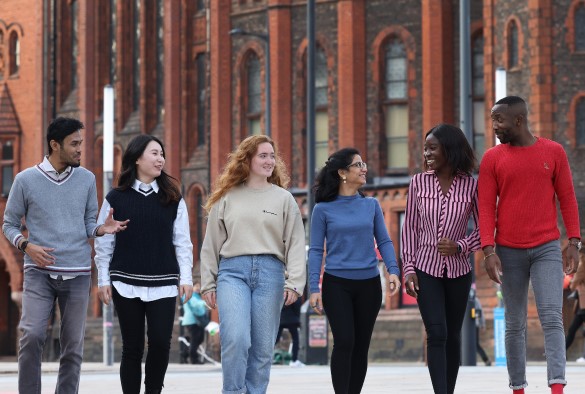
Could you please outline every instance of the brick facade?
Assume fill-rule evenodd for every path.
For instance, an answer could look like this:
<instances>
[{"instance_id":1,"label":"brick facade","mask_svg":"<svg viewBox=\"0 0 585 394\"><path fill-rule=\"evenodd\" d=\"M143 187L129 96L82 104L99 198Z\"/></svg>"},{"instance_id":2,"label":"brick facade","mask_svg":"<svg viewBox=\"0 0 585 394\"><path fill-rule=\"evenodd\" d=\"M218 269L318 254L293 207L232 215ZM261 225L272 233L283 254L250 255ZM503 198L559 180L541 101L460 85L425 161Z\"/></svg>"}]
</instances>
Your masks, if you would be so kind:
<instances>
[{"instance_id":1,"label":"brick facade","mask_svg":"<svg viewBox=\"0 0 585 394\"><path fill-rule=\"evenodd\" d=\"M163 83L158 82L157 0L114 1L88 0L1 0L0 5L0 138L15 141L14 173L37 163L45 152L44 131L50 119L56 115L78 116L86 123L83 163L101 179L103 85L111 83L116 91L115 168L119 169L122 152L129 140L139 133L150 133L164 139L168 154L167 171L181 181L189 210L192 240L198 252L205 229L204 213L201 208L230 151L247 134L245 61L252 52L259 58L262 96L261 128L265 128L265 99L266 47L259 37L229 35L234 27L261 34L269 32L271 60L271 130L291 174L293 192L306 215L306 179L306 0L206 0L207 8L197 9L197 2L163 1ZM400 217L405 207L408 176L421 170L423 134L437 122L459 122L459 1L393 0L391 8L386 0L320 0L316 1L317 45L326 57L328 151L351 145L358 147L369 164L367 194L380 199L391 236L399 252ZM509 24L518 26L518 66L508 70L507 92L528 98L532 131L562 143L571 162L581 215L585 219L585 148L576 144L576 105L585 95L585 54L575 50L574 12L584 0L471 0L470 5L472 37L483 35L484 116L486 148L495 143L488 114L495 97L495 68L509 65ZM405 47L406 95L401 104L407 105L408 168L396 173L389 172L384 118L386 66L385 51L389 42L396 39ZM387 298L378 322L371 354L373 359L422 359L423 334L417 310L403 307L401 297ZM1 323L0 339L14 340L15 321L8 318L16 309L22 284L21 255L0 238L0 290L10 287L14 302L0 299L0 306L12 305L12 309L0 308ZM101 357L99 331L101 308L94 289L89 313L88 342L86 360ZM496 306L495 289L477 259L475 281L490 323L492 307ZM10 76L10 34L16 34L20 43L19 73ZM540 335L534 303L531 299L529 330L531 339ZM529 352L531 359L542 360L541 340L535 340ZM73 55L72 26L77 25L77 54ZM0 355L15 352L14 344L0 349ZM135 74L135 54L140 55L140 73ZM492 349L489 333L483 338L486 349ZM137 20L140 26L140 37L134 42ZM164 102L164 115L159 114L157 104ZM98 193L101 200L104 186L98 181ZM197 72L202 64L205 74L202 80ZM0 215L6 201L0 196ZM76 86L70 73L76 69ZM199 271L196 257L194 276ZM135 88L141 92L135 102ZM72 15L74 2L78 15Z\"/></svg>"}]
</instances>

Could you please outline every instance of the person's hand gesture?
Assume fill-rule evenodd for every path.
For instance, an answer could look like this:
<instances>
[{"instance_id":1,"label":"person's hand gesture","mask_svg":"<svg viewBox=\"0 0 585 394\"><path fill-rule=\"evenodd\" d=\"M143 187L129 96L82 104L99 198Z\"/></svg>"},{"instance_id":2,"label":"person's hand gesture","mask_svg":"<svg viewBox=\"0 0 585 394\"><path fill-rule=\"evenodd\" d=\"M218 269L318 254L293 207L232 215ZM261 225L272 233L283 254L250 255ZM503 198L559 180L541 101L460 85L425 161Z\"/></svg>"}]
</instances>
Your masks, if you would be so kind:
<instances>
[{"instance_id":1,"label":"person's hand gesture","mask_svg":"<svg viewBox=\"0 0 585 394\"><path fill-rule=\"evenodd\" d=\"M29 242L26 247L25 252L33 261L36 265L42 268L55 264L55 257L51 253L55 249L34 244Z\"/></svg>"},{"instance_id":2,"label":"person's hand gesture","mask_svg":"<svg viewBox=\"0 0 585 394\"><path fill-rule=\"evenodd\" d=\"M317 314L321 315L323 312L322 296L320 292L318 293L312 293L309 300L309 305Z\"/></svg>"},{"instance_id":3,"label":"person's hand gesture","mask_svg":"<svg viewBox=\"0 0 585 394\"><path fill-rule=\"evenodd\" d=\"M105 234L114 234L121 231L126 230L129 220L120 221L116 221L113 217L114 210L115 209L111 208L105 221L104 224L99 227L96 235L101 236Z\"/></svg>"},{"instance_id":4,"label":"person's hand gesture","mask_svg":"<svg viewBox=\"0 0 585 394\"><path fill-rule=\"evenodd\" d=\"M458 250L457 249L457 243L448 238L444 237L439 240L439 241L437 245L438 250L441 255L444 256L451 256L457 254Z\"/></svg>"},{"instance_id":5,"label":"person's hand gesture","mask_svg":"<svg viewBox=\"0 0 585 394\"><path fill-rule=\"evenodd\" d=\"M491 280L499 284L501 284L502 266L501 262L498 256L495 252L492 252L487 254L484 260L485 269L487 273Z\"/></svg>"},{"instance_id":6,"label":"person's hand gesture","mask_svg":"<svg viewBox=\"0 0 585 394\"><path fill-rule=\"evenodd\" d=\"M390 296L393 296L397 294L399 289L401 285L400 280L398 276L394 274L390 274L389 277L389 284Z\"/></svg>"},{"instance_id":7,"label":"person's hand gesture","mask_svg":"<svg viewBox=\"0 0 585 394\"><path fill-rule=\"evenodd\" d=\"M287 306L292 304L297 301L298 295L295 291L288 289L287 288L284 292L284 306L285 304Z\"/></svg>"},{"instance_id":8,"label":"person's hand gesture","mask_svg":"<svg viewBox=\"0 0 585 394\"><path fill-rule=\"evenodd\" d=\"M193 287L194 286L185 284L179 286L179 294L181 301L182 305L188 302L192 296L193 292Z\"/></svg>"},{"instance_id":9,"label":"person's hand gesture","mask_svg":"<svg viewBox=\"0 0 585 394\"><path fill-rule=\"evenodd\" d=\"M418 296L419 286L417 274L414 273L410 274L406 274L405 279L406 293L411 296L415 298L419 297Z\"/></svg>"},{"instance_id":10,"label":"person's hand gesture","mask_svg":"<svg viewBox=\"0 0 585 394\"><path fill-rule=\"evenodd\" d=\"M210 309L216 309L217 305L216 300L216 292L217 291L213 290L207 292L202 295L202 297L205 302Z\"/></svg>"},{"instance_id":11,"label":"person's hand gesture","mask_svg":"<svg viewBox=\"0 0 585 394\"><path fill-rule=\"evenodd\" d=\"M98 288L98 297L105 305L109 305L110 301L112 297L111 287L110 285L106 285Z\"/></svg>"}]
</instances>

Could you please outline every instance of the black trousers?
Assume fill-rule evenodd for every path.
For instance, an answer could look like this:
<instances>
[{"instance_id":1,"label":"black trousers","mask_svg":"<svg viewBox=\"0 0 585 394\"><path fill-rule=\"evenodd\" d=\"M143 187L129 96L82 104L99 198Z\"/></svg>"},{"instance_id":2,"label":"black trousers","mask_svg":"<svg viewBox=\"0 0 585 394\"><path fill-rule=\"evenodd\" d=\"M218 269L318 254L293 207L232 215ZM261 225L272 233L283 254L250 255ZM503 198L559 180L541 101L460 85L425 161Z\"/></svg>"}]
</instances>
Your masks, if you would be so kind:
<instances>
[{"instance_id":1,"label":"black trousers","mask_svg":"<svg viewBox=\"0 0 585 394\"><path fill-rule=\"evenodd\" d=\"M471 282L471 273L455 278L437 278L416 269L419 285L419 289L417 301L427 336L427 355L428 367L435 394L453 394L460 364L461 338L461 330L466 308Z\"/></svg>"},{"instance_id":2,"label":"black trousers","mask_svg":"<svg viewBox=\"0 0 585 394\"><path fill-rule=\"evenodd\" d=\"M298 357L299 345L299 331L300 323L295 323L293 324L281 324L279 327L276 339L276 344L280 340L282 333L285 328L290 332L292 343L292 349L291 360L296 361Z\"/></svg>"},{"instance_id":3,"label":"black trousers","mask_svg":"<svg viewBox=\"0 0 585 394\"><path fill-rule=\"evenodd\" d=\"M331 372L333 387L336 394L356 394L361 392L367 371L369 346L375 322L381 306L382 296L380 276L364 280L353 280L341 278L325 273L323 277L322 292L323 305L330 324L334 342L331 358Z\"/></svg>"},{"instance_id":4,"label":"black trousers","mask_svg":"<svg viewBox=\"0 0 585 394\"><path fill-rule=\"evenodd\" d=\"M176 297L165 298L149 302L144 302L138 298L126 298L121 296L112 285L113 299L119 321L122 339L122 355L120 369L120 375L123 394L139 394L141 387L141 364L144 352L145 320L147 327L147 333L148 351L145 363L145 383L146 391L156 391L162 389L169 360L169 354L175 314Z\"/></svg>"},{"instance_id":5,"label":"black trousers","mask_svg":"<svg viewBox=\"0 0 585 394\"><path fill-rule=\"evenodd\" d=\"M574 340L576 334L579 328L585 321L585 309L580 309L576 313L568 330L566 337L566 350L570 347Z\"/></svg>"},{"instance_id":6,"label":"black trousers","mask_svg":"<svg viewBox=\"0 0 585 394\"><path fill-rule=\"evenodd\" d=\"M189 329L190 339L189 356L191 364L201 363L197 351L199 347L204 341L204 328L196 324L192 324L194 325L189 325L184 327Z\"/></svg>"}]
</instances>

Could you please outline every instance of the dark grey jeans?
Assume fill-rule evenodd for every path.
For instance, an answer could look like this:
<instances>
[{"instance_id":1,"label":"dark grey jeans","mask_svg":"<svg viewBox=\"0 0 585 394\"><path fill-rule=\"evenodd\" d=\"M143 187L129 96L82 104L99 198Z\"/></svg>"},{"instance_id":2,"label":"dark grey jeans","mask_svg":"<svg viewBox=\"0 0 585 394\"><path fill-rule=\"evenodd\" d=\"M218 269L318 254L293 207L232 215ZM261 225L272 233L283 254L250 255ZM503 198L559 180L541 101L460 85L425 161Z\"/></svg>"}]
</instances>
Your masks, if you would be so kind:
<instances>
[{"instance_id":1,"label":"dark grey jeans","mask_svg":"<svg viewBox=\"0 0 585 394\"><path fill-rule=\"evenodd\" d=\"M22 299L22 314L19 327L22 332L18 359L19 375L19 394L41 394L41 366L43 346L46 339L48 323L56 298L58 302L61 316L60 345L61 350L59 371L55 393L62 394L78 393L85 327L91 280L89 275L78 276L69 280L53 279L46 273L32 269L26 271L24 275L24 287Z\"/></svg>"},{"instance_id":2,"label":"dark grey jeans","mask_svg":"<svg viewBox=\"0 0 585 394\"><path fill-rule=\"evenodd\" d=\"M505 345L510 388L515 389L527 387L526 374L526 332L528 287L531 282L535 298L537 310L544 335L544 345L547 364L547 381L549 386L555 383L566 384L565 375L566 358L565 345L565 339L562 316L563 291L562 287L564 275L562 265L562 259L559 241L553 241L533 248L523 249L510 248L498 245L496 251L502 263L502 287L505 310L506 331L505 336Z\"/></svg>"}]
</instances>

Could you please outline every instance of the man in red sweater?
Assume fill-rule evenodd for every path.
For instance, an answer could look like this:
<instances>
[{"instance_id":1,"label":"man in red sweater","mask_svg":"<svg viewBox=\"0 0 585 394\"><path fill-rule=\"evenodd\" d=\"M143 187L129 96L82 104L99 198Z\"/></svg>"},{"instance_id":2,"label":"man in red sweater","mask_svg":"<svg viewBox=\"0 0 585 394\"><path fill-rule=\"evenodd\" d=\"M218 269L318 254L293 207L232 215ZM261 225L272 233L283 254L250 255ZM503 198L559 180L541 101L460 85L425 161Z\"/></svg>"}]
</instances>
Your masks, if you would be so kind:
<instances>
[{"instance_id":1,"label":"man in red sweater","mask_svg":"<svg viewBox=\"0 0 585 394\"><path fill-rule=\"evenodd\" d=\"M480 233L486 271L493 281L502 285L506 325L505 343L510 387L515 394L523 394L526 386L526 331L528 286L532 283L539 317L544 333L547 364L547 381L553 394L564 393L566 360L562 314L562 289L564 273L574 272L578 264L578 252L581 247L579 217L570 168L563 147L554 141L534 136L528 128L526 103L521 97L509 96L497 101L491 111L492 127L501 144L489 149L483 157L480 168L478 197L479 201ZM563 262L560 245L560 234L557 224L557 199L569 239L568 258Z\"/></svg>"}]
</instances>

